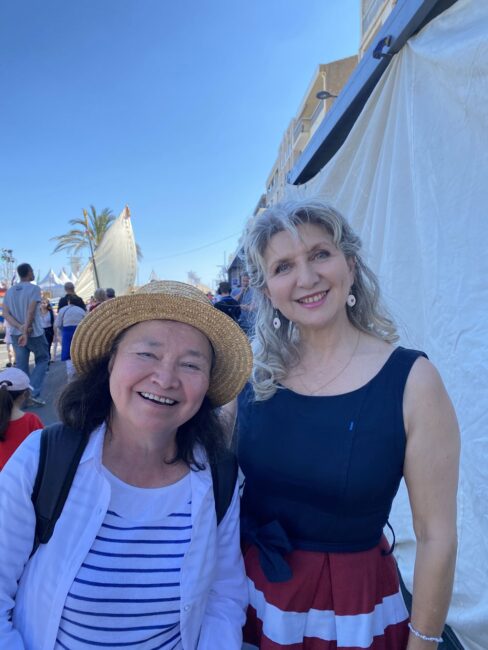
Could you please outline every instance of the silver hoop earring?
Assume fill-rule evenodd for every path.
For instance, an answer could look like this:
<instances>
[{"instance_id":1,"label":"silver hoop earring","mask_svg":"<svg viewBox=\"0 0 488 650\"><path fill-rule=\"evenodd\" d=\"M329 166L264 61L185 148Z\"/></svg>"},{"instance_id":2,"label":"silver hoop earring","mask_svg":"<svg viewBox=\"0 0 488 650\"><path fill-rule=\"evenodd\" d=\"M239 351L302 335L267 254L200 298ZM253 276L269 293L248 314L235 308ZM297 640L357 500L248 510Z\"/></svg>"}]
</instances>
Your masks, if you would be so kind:
<instances>
[{"instance_id":1,"label":"silver hoop earring","mask_svg":"<svg viewBox=\"0 0 488 650\"><path fill-rule=\"evenodd\" d=\"M346 302L349 307L354 307L356 303L356 298L352 293L348 295Z\"/></svg>"},{"instance_id":2,"label":"silver hoop earring","mask_svg":"<svg viewBox=\"0 0 488 650\"><path fill-rule=\"evenodd\" d=\"M274 309L274 317L272 323L275 330L276 330L280 329L281 325L282 325L281 320L279 317L279 313L277 309Z\"/></svg>"}]
</instances>

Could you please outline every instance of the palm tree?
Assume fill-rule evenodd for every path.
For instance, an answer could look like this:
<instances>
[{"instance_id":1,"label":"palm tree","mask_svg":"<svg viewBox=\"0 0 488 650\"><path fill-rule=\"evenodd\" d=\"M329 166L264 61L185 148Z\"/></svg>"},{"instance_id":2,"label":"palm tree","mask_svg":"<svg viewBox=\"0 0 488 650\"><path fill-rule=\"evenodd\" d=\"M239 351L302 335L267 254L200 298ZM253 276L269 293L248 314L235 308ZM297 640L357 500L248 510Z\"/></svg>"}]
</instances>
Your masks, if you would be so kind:
<instances>
[{"instance_id":1,"label":"palm tree","mask_svg":"<svg viewBox=\"0 0 488 650\"><path fill-rule=\"evenodd\" d=\"M106 232L115 220L115 217L110 209L106 208L97 214L95 206L91 205L87 215L88 229L84 216L80 218L72 219L68 222L73 226L78 226L77 228L73 228L63 235L50 238L58 242L53 252L54 253L64 250L68 250L76 254L86 247L92 245L94 252L100 244ZM137 256L139 260L142 258L142 252L138 244L136 245Z\"/></svg>"}]
</instances>

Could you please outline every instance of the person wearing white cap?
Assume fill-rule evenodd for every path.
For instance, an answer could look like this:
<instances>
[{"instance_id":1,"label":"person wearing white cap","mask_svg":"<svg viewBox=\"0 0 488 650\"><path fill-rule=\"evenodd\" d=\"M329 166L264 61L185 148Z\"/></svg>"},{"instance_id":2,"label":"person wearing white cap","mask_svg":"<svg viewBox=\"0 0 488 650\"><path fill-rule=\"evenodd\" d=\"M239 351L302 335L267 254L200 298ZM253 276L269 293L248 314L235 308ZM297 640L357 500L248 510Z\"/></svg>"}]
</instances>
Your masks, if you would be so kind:
<instances>
[{"instance_id":1,"label":"person wearing white cap","mask_svg":"<svg viewBox=\"0 0 488 650\"><path fill-rule=\"evenodd\" d=\"M25 413L21 410L21 406L28 397L32 388L29 382L29 377L21 370L17 368L8 368L0 372L0 470L2 469L10 457L27 436L33 431L42 428L43 424L37 415L29 412Z\"/></svg>"}]
</instances>

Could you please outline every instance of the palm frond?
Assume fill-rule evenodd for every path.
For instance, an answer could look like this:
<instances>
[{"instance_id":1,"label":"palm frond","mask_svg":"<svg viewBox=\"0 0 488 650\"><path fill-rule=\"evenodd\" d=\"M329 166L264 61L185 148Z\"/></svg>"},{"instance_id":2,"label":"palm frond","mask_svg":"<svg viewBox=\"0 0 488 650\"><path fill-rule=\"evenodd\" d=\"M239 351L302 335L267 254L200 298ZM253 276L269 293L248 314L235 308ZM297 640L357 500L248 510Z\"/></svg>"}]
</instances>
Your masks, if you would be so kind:
<instances>
[{"instance_id":1,"label":"palm frond","mask_svg":"<svg viewBox=\"0 0 488 650\"><path fill-rule=\"evenodd\" d=\"M50 238L57 242L53 252L54 253L64 250L71 251L76 254L85 248L89 247L88 237L90 238L94 251L99 246L105 234L116 219L113 213L109 208L105 208L98 214L95 207L91 204L87 213L88 221L88 229L84 217L73 218L69 220L69 224L76 227L61 235ZM144 257L140 246L136 242L136 254L139 261Z\"/></svg>"},{"instance_id":2,"label":"palm frond","mask_svg":"<svg viewBox=\"0 0 488 650\"><path fill-rule=\"evenodd\" d=\"M105 208L98 214L95 207L91 204L87 213L88 228L84 216L69 220L70 225L80 227L72 229L63 235L50 238L58 242L53 252L58 252L62 250L71 250L76 253L89 245L88 237L91 240L94 250L99 246L106 232L115 220L115 217L109 208Z\"/></svg>"},{"instance_id":3,"label":"palm frond","mask_svg":"<svg viewBox=\"0 0 488 650\"><path fill-rule=\"evenodd\" d=\"M53 237L50 239L58 242L53 252L58 252L62 250L70 250L75 248L79 249L79 248L87 245L86 238L84 231L76 230L72 230L60 236Z\"/></svg>"}]
</instances>

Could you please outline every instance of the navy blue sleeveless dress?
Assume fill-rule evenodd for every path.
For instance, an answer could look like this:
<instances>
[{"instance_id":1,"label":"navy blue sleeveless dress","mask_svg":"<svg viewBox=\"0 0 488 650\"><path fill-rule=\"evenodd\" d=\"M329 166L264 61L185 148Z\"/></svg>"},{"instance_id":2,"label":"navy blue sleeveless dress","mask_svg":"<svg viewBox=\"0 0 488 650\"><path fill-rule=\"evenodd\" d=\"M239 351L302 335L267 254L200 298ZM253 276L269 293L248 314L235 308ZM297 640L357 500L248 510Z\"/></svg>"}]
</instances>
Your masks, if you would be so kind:
<instances>
[{"instance_id":1,"label":"navy blue sleeveless dress","mask_svg":"<svg viewBox=\"0 0 488 650\"><path fill-rule=\"evenodd\" d=\"M403 418L403 394L408 375L415 360L424 353L399 347L395 349L378 374L360 389L336 396L305 396L281 387L269 401L255 402L249 384L239 398L238 421L238 457L246 479L242 502L242 529L251 602L245 629L245 641L263 650L323 650L371 648L375 650L405 650L408 637L408 616L399 588L396 566L383 531L402 476L406 442Z\"/></svg>"}]
</instances>

